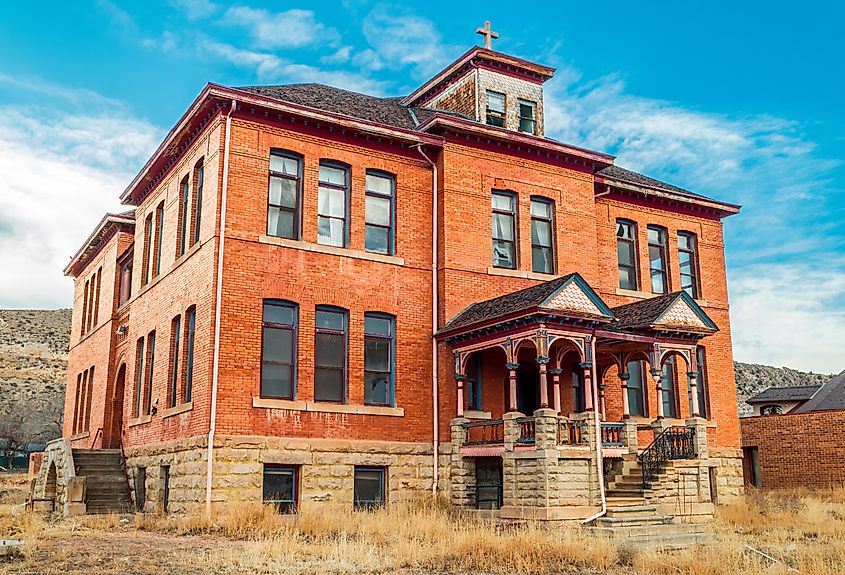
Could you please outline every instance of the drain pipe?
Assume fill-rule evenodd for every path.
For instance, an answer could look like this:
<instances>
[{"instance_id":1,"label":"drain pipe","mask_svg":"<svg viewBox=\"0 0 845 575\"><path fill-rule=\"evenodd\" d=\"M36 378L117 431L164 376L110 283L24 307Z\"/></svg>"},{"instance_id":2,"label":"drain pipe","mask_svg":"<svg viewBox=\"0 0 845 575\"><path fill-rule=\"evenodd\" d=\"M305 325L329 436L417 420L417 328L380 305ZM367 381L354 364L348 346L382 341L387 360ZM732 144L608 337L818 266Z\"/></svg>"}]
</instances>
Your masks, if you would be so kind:
<instances>
[{"instance_id":1,"label":"drain pipe","mask_svg":"<svg viewBox=\"0 0 845 575\"><path fill-rule=\"evenodd\" d=\"M438 167L425 153L422 148L422 144L418 144L414 147L432 168L432 301L432 389L433 411L433 470L432 495L436 496L438 490L439 464L438 454L439 450L439 387L438 370L439 366L437 341L434 337L438 329L438 207L437 203L438 177Z\"/></svg>"},{"instance_id":2,"label":"drain pipe","mask_svg":"<svg viewBox=\"0 0 845 575\"><path fill-rule=\"evenodd\" d=\"M599 486L601 501L601 510L597 513L583 520L581 524L587 524L604 515L607 511L607 503L604 482L604 477L601 436L601 421L599 411L600 407L599 402L596 362L596 339L594 335L591 340L592 360L592 378L591 390L594 400L594 408L593 413L595 424L596 458L597 464Z\"/></svg>"},{"instance_id":3,"label":"drain pipe","mask_svg":"<svg viewBox=\"0 0 845 575\"><path fill-rule=\"evenodd\" d=\"M210 427L208 435L207 456L206 514L211 517L213 454L213 444L216 428L217 395L219 376L219 353L222 295L223 258L225 239L225 228L228 182L231 117L236 108L236 100L233 99L226 119L221 198L221 212L219 228L219 245L217 261L217 276L215 302L215 322L214 329L212 382L210 416Z\"/></svg>"}]
</instances>

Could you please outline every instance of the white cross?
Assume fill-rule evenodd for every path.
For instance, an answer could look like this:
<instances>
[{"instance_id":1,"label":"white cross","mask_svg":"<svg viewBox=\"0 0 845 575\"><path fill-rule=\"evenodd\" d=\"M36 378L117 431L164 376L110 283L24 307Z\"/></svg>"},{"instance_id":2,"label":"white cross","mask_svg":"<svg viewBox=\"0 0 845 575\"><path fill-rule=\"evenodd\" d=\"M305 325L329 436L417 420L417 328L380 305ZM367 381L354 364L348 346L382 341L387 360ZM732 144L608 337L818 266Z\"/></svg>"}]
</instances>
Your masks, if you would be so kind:
<instances>
[{"instance_id":1,"label":"white cross","mask_svg":"<svg viewBox=\"0 0 845 575\"><path fill-rule=\"evenodd\" d=\"M485 41L484 39L486 49L491 49L491 39L498 39L499 33L491 31L489 19L485 24L483 28L481 27L477 28L476 33L485 36Z\"/></svg>"}]
</instances>

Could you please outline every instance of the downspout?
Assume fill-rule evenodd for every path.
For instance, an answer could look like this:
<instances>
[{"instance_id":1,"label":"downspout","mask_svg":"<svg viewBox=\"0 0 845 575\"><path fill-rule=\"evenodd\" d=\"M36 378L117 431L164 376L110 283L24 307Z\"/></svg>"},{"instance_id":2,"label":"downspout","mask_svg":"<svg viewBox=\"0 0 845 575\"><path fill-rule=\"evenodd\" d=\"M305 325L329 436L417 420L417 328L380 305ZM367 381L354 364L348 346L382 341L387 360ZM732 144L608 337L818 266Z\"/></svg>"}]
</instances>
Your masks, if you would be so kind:
<instances>
[{"instance_id":1,"label":"downspout","mask_svg":"<svg viewBox=\"0 0 845 575\"><path fill-rule=\"evenodd\" d=\"M601 421L599 412L600 404L598 397L598 390L596 362L596 339L594 335L591 340L592 360L592 378L591 390L594 400L594 411L596 450L596 456L601 503L601 510L597 513L583 520L582 524L589 523L602 516L607 512L607 505L604 479L601 434Z\"/></svg>"},{"instance_id":2,"label":"downspout","mask_svg":"<svg viewBox=\"0 0 845 575\"><path fill-rule=\"evenodd\" d=\"M221 212L219 228L219 245L217 261L217 276L215 300L215 317L213 351L213 365L210 416L210 427L208 435L207 456L206 514L211 517L213 454L213 444L216 428L217 395L219 378L219 351L222 299L223 254L224 254L226 213L228 182L231 117L236 108L236 100L233 99L226 117L221 198Z\"/></svg>"},{"instance_id":3,"label":"downspout","mask_svg":"<svg viewBox=\"0 0 845 575\"><path fill-rule=\"evenodd\" d=\"M438 166L423 152L421 143L414 146L420 154L432 168L433 173L432 180L432 389L433 411L433 470L432 495L436 496L438 488L439 468L438 454L439 450L439 389L438 370L439 366L437 342L434 336L438 329L438 214L437 194L438 186Z\"/></svg>"}]
</instances>

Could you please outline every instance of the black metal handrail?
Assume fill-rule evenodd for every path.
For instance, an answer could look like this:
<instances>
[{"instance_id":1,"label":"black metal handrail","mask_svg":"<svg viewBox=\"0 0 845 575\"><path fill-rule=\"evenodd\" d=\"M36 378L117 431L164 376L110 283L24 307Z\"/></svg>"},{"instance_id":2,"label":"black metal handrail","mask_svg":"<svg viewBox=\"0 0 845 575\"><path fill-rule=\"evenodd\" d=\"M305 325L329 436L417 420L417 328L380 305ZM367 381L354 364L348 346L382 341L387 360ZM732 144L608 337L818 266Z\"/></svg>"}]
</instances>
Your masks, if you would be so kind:
<instances>
[{"instance_id":1,"label":"black metal handrail","mask_svg":"<svg viewBox=\"0 0 845 575\"><path fill-rule=\"evenodd\" d=\"M695 428L668 428L661 433L638 457L642 470L642 486L646 490L652 481L656 478L662 465L671 460L692 459L696 458L695 433Z\"/></svg>"},{"instance_id":2,"label":"black metal handrail","mask_svg":"<svg viewBox=\"0 0 845 575\"><path fill-rule=\"evenodd\" d=\"M94 449L97 439L101 436L103 432L103 428L101 427L100 427L95 434L93 441L91 443L91 449Z\"/></svg>"},{"instance_id":3,"label":"black metal handrail","mask_svg":"<svg viewBox=\"0 0 845 575\"><path fill-rule=\"evenodd\" d=\"M502 419L495 420L476 421L463 423L463 427L465 431L465 438L464 445L502 444L504 441L504 424Z\"/></svg>"},{"instance_id":4,"label":"black metal handrail","mask_svg":"<svg viewBox=\"0 0 845 575\"><path fill-rule=\"evenodd\" d=\"M535 444L535 434L536 430L534 417L523 417L515 419L519 427L519 436L517 439L517 443L524 444Z\"/></svg>"}]
</instances>

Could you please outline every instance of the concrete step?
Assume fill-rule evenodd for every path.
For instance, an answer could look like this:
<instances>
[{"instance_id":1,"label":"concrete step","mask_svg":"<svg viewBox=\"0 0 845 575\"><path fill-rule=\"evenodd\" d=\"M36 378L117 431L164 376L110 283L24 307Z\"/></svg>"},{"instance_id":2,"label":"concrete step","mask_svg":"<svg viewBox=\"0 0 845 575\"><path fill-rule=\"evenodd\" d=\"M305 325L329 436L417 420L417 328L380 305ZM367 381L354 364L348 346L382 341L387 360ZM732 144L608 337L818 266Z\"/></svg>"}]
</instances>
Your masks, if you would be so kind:
<instances>
[{"instance_id":1,"label":"concrete step","mask_svg":"<svg viewBox=\"0 0 845 575\"><path fill-rule=\"evenodd\" d=\"M603 527L619 527L649 525L660 525L670 523L673 518L653 513L651 514L644 514L630 515L619 517L610 517L606 515L599 518L595 521L596 526Z\"/></svg>"},{"instance_id":2,"label":"concrete step","mask_svg":"<svg viewBox=\"0 0 845 575\"><path fill-rule=\"evenodd\" d=\"M595 532L609 536L617 536L621 538L640 537L663 537L702 534L709 534L707 527L701 524L682 524L672 523L670 524L647 525L617 526L611 527L599 526L593 527Z\"/></svg>"},{"instance_id":3,"label":"concrete step","mask_svg":"<svg viewBox=\"0 0 845 575\"><path fill-rule=\"evenodd\" d=\"M608 508L618 506L641 505L647 504L646 498L641 496L637 497L613 496L607 496L606 500Z\"/></svg>"},{"instance_id":4,"label":"concrete step","mask_svg":"<svg viewBox=\"0 0 845 575\"><path fill-rule=\"evenodd\" d=\"M608 506L605 516L615 518L622 517L641 516L645 515L650 516L656 515L656 507L653 505L616 505L614 506Z\"/></svg>"},{"instance_id":5,"label":"concrete step","mask_svg":"<svg viewBox=\"0 0 845 575\"><path fill-rule=\"evenodd\" d=\"M663 550L682 549L697 545L710 543L714 541L714 535L706 533L672 534L668 534L664 536L658 536L650 535L625 537L624 542L632 546Z\"/></svg>"}]
</instances>

